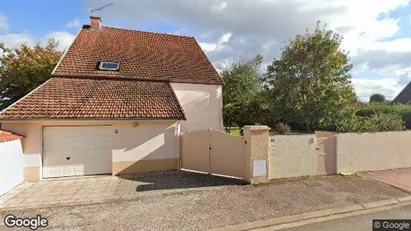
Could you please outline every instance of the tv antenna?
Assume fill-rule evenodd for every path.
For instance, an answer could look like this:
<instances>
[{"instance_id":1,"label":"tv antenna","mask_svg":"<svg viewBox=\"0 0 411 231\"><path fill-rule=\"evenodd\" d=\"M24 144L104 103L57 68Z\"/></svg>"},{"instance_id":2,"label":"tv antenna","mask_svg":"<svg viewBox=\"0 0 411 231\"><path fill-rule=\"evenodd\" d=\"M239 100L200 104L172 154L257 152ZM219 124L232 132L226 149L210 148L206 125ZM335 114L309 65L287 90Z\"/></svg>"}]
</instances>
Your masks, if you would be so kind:
<instances>
[{"instance_id":1,"label":"tv antenna","mask_svg":"<svg viewBox=\"0 0 411 231\"><path fill-rule=\"evenodd\" d=\"M113 6L113 2L110 3L105 5L101 7L93 9L90 9L89 12L92 13L96 11L100 11L107 7L111 6L112 4Z\"/></svg>"}]
</instances>

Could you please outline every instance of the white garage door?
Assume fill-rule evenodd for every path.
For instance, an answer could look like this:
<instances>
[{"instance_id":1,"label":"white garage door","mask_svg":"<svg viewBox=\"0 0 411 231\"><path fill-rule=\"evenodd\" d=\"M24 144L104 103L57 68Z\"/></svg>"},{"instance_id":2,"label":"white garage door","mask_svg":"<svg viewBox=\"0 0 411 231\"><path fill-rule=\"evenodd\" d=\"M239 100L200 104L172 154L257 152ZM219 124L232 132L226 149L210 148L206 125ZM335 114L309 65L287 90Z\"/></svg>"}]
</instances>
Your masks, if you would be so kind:
<instances>
[{"instance_id":1,"label":"white garage door","mask_svg":"<svg viewBox=\"0 0 411 231\"><path fill-rule=\"evenodd\" d=\"M88 175L110 173L112 172L112 158L111 135L110 126L75 126L71 127L44 127L43 134L43 178L53 177L74 176Z\"/></svg>"}]
</instances>

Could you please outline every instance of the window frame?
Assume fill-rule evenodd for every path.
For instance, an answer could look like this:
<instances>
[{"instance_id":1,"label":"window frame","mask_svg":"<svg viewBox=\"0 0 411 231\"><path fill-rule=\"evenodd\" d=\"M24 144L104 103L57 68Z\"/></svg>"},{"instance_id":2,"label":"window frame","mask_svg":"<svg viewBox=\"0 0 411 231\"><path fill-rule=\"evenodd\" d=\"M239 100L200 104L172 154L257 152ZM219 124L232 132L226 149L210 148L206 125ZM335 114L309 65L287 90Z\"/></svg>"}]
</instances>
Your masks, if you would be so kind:
<instances>
[{"instance_id":1,"label":"window frame","mask_svg":"<svg viewBox=\"0 0 411 231\"><path fill-rule=\"evenodd\" d=\"M120 68L120 62L118 61L100 61L98 67L99 70L108 71L118 71ZM105 68L102 66L106 63L117 64L117 67L115 68Z\"/></svg>"}]
</instances>

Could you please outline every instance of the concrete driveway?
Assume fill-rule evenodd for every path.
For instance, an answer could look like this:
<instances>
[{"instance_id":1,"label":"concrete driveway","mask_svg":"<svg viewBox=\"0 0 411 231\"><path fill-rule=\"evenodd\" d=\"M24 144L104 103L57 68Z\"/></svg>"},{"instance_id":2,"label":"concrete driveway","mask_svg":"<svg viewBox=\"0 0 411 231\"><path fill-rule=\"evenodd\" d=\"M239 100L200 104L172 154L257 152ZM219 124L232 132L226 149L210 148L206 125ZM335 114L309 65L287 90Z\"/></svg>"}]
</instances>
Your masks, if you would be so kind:
<instances>
[{"instance_id":1,"label":"concrete driveway","mask_svg":"<svg viewBox=\"0 0 411 231\"><path fill-rule=\"evenodd\" d=\"M113 200L101 203L90 203L82 205L54 206L32 209L10 209L0 210L0 230L8 230L1 224L6 214L13 214L18 217L25 217L32 218L38 215L49 220L49 225L41 230L157 230L162 231L183 230L206 230L296 214L334 208L338 208L371 202L408 196L409 194L385 184L357 177L329 176L331 177L319 177L282 180L277 180L268 184L253 186L233 186L215 187L211 190L187 190L182 192L162 194L154 196L137 197L130 199ZM154 192L150 191L141 194Z\"/></svg>"},{"instance_id":2,"label":"concrete driveway","mask_svg":"<svg viewBox=\"0 0 411 231\"><path fill-rule=\"evenodd\" d=\"M152 195L156 194L173 193L190 190L213 188L217 186L221 186L245 184L245 182L239 180L189 172L179 171L168 171L166 172L161 172L131 175L117 177L105 175L99 176L45 180L33 183L23 183L18 186L4 195L0 197L0 208L28 208L43 207L53 205L60 205L81 204L94 203L118 199L122 199Z\"/></svg>"},{"instance_id":3,"label":"concrete driveway","mask_svg":"<svg viewBox=\"0 0 411 231\"><path fill-rule=\"evenodd\" d=\"M379 171L359 174L367 178L369 178L383 183L388 184L406 191L411 192L411 168L406 168L408 169L399 169L393 170Z\"/></svg>"}]
</instances>

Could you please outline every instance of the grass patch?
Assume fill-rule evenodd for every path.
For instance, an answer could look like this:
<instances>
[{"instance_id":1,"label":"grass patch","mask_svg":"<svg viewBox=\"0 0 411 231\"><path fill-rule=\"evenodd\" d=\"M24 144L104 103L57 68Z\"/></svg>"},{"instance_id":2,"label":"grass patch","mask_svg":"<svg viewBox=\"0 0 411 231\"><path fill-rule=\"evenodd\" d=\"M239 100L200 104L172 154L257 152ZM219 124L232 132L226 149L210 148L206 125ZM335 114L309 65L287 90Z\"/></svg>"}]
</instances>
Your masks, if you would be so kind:
<instances>
[{"instance_id":1,"label":"grass patch","mask_svg":"<svg viewBox=\"0 0 411 231\"><path fill-rule=\"evenodd\" d=\"M240 129L239 127L231 127L230 132L231 135L236 136L241 136ZM281 135L298 135L311 134L304 131L291 131L291 132L283 134ZM274 136L279 134L274 131L270 131L269 134L270 136Z\"/></svg>"},{"instance_id":2,"label":"grass patch","mask_svg":"<svg viewBox=\"0 0 411 231\"><path fill-rule=\"evenodd\" d=\"M234 136L241 136L240 129L236 128L238 129L232 129L230 130L230 134Z\"/></svg>"}]
</instances>

